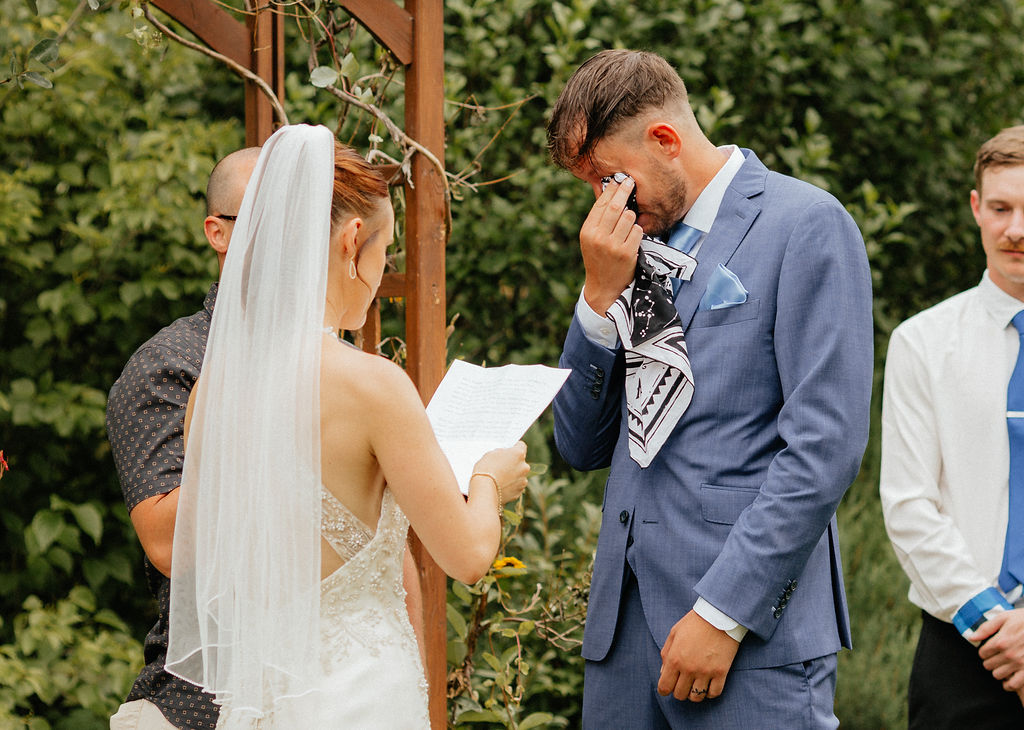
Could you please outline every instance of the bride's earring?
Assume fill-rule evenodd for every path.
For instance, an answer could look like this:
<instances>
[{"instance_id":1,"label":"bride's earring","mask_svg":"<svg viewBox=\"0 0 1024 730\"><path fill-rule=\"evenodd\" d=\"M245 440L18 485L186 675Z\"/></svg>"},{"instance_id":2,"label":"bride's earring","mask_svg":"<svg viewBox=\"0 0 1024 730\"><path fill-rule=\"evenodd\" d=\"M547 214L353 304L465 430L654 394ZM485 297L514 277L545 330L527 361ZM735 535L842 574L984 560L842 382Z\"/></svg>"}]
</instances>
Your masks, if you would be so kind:
<instances>
[{"instance_id":1,"label":"bride's earring","mask_svg":"<svg viewBox=\"0 0 1024 730\"><path fill-rule=\"evenodd\" d=\"M349 274L350 278L354 280L356 279L358 274L356 266L354 257L350 259Z\"/></svg>"}]
</instances>

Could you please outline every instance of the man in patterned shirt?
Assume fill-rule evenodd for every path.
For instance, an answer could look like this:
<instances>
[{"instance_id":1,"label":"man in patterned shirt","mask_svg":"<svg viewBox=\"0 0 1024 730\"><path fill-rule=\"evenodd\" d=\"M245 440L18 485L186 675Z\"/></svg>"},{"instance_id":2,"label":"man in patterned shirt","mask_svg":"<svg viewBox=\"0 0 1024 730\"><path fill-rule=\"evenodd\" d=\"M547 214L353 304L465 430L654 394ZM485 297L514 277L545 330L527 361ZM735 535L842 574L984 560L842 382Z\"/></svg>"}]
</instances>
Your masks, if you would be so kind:
<instances>
[{"instance_id":1,"label":"man in patterned shirt","mask_svg":"<svg viewBox=\"0 0 1024 730\"><path fill-rule=\"evenodd\" d=\"M158 603L160 617L145 639L145 666L136 680L125 703L111 720L111 730L165 730L169 729L214 730L219 712L210 695L194 685L164 671L168 634L171 556L175 515L183 463L183 429L186 404L201 367L217 290L214 282L205 299L203 309L162 329L134 353L108 395L107 430L127 507L144 550L147 582ZM207 214L203 232L222 266L243 193L259 154L259 148L248 148L231 153L215 166L207 186Z\"/></svg>"}]
</instances>

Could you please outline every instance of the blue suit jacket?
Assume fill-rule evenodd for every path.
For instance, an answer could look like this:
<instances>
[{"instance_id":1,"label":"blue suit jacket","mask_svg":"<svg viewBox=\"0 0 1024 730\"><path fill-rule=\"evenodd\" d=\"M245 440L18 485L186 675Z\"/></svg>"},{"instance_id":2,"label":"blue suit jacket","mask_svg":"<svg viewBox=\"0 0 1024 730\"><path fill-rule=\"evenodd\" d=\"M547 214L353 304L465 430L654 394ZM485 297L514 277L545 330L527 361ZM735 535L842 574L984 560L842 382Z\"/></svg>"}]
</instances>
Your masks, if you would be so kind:
<instances>
[{"instance_id":1,"label":"blue suit jacket","mask_svg":"<svg viewBox=\"0 0 1024 730\"><path fill-rule=\"evenodd\" d=\"M643 470L628 455L622 353L589 342L574 317L560 363L573 371L554 403L556 444L565 459L578 470L609 467L583 646L583 656L597 662L606 656L616 631L641 629L615 626L627 558L636 575L646 622L659 646L699 595L749 629L732 667L768 667L813 659L851 644L834 514L858 470L868 436L873 347L870 273L862 238L853 220L832 196L806 183L768 170L751 151L744 150L746 159L724 196L717 218L697 254L698 266L690 282L683 284L675 301L685 332L696 387L691 404L652 464ZM745 304L713 311L696 311L708 280L719 263L729 266L749 291Z\"/></svg>"}]
</instances>

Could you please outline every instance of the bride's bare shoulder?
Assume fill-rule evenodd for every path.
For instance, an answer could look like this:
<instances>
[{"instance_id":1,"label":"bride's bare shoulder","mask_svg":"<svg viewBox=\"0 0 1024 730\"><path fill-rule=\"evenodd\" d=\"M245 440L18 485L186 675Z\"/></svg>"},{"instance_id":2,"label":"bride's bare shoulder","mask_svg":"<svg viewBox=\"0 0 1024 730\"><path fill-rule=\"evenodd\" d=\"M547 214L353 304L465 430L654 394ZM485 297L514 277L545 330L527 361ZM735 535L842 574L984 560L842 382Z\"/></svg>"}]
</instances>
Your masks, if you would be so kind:
<instances>
[{"instance_id":1,"label":"bride's bare shoulder","mask_svg":"<svg viewBox=\"0 0 1024 730\"><path fill-rule=\"evenodd\" d=\"M342 342L327 340L324 345L321 372L322 397L333 392L348 398L355 397L370 405L384 401L405 400L411 397L419 400L415 388L405 371L395 363L385 357L364 352Z\"/></svg>"}]
</instances>

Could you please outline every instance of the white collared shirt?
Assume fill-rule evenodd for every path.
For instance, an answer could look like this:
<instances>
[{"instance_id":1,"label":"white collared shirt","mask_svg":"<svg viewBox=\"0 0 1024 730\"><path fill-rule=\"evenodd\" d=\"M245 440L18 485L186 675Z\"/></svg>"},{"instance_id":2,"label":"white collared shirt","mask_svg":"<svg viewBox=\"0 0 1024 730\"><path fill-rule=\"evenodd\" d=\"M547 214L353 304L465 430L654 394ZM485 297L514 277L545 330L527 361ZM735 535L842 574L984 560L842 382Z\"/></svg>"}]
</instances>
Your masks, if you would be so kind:
<instances>
[{"instance_id":1,"label":"white collared shirt","mask_svg":"<svg viewBox=\"0 0 1024 730\"><path fill-rule=\"evenodd\" d=\"M696 242L688 254L696 258L703 241L714 223L726 191L745 160L743 154L737 145L728 145L717 148L729 156L723 166L700 193L682 220L686 224L703 232ZM587 338L596 344L612 349L618 345L618 337L613 323L606 317L598 314L586 303L582 290L576 308L576 315ZM747 632L746 628L699 596L693 608L695 612L718 629L725 631L737 641L742 641Z\"/></svg>"},{"instance_id":2,"label":"white collared shirt","mask_svg":"<svg viewBox=\"0 0 1024 730\"><path fill-rule=\"evenodd\" d=\"M995 285L986 272L978 285L908 319L893 331L888 350L883 397L880 492L886 527L899 562L911 580L909 600L937 618L948 622L964 603L998 582L1008 518L1009 449L1006 416L1007 386L1018 356L1019 336L1011 321L1024 304Z\"/></svg>"}]
</instances>

